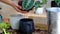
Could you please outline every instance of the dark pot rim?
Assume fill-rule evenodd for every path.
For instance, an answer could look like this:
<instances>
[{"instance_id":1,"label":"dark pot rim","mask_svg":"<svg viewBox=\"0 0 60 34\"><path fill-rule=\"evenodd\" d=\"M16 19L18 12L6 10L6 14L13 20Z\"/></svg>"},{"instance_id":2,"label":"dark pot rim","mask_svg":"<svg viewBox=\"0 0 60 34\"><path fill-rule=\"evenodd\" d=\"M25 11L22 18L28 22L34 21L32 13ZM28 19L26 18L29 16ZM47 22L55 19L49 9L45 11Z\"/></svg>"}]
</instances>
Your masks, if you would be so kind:
<instances>
[{"instance_id":1,"label":"dark pot rim","mask_svg":"<svg viewBox=\"0 0 60 34\"><path fill-rule=\"evenodd\" d=\"M21 21L25 22L26 21L33 21L33 19L29 18L24 18L19 21Z\"/></svg>"}]
</instances>

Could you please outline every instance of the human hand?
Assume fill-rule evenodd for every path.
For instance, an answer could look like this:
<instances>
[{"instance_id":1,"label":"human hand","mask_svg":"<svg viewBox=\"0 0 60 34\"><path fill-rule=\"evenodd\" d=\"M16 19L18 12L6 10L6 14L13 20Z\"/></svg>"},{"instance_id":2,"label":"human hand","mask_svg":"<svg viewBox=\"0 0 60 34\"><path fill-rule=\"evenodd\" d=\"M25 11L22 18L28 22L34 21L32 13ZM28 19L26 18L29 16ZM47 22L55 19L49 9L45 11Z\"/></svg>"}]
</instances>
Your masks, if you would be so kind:
<instances>
[{"instance_id":1,"label":"human hand","mask_svg":"<svg viewBox=\"0 0 60 34\"><path fill-rule=\"evenodd\" d=\"M18 11L16 12L25 13L29 13L27 11L23 10L21 6L15 4L13 7Z\"/></svg>"},{"instance_id":2,"label":"human hand","mask_svg":"<svg viewBox=\"0 0 60 34\"><path fill-rule=\"evenodd\" d=\"M0 0L3 2L11 6L17 10L18 12L23 13L27 13L27 11L22 10L22 7L17 4L13 3L13 1L9 0Z\"/></svg>"}]
</instances>

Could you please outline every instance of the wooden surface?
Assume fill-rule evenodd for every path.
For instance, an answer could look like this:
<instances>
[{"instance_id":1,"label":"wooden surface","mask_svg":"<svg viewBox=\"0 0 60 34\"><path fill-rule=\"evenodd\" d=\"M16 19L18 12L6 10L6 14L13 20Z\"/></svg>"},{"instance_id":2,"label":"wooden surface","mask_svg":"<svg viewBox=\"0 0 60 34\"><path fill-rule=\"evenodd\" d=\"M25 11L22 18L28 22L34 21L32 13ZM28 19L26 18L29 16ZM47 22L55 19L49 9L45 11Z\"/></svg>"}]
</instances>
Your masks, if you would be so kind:
<instances>
[{"instance_id":1,"label":"wooden surface","mask_svg":"<svg viewBox=\"0 0 60 34\"><path fill-rule=\"evenodd\" d=\"M26 17L42 17L46 18L47 16L46 12L45 12L42 14L35 14L32 10L31 12L23 14L24 13L18 13L25 16Z\"/></svg>"},{"instance_id":2,"label":"wooden surface","mask_svg":"<svg viewBox=\"0 0 60 34\"><path fill-rule=\"evenodd\" d=\"M35 29L46 30L48 30L48 24L45 24L35 23Z\"/></svg>"}]
</instances>

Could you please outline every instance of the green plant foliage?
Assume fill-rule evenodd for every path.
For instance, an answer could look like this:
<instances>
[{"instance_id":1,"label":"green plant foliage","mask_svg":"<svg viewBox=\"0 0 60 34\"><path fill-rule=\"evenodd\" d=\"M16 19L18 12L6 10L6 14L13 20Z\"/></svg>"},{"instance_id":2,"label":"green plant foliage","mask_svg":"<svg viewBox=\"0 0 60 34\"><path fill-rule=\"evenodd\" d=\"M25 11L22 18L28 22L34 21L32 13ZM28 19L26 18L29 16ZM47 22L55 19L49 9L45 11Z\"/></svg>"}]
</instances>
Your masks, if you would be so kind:
<instances>
[{"instance_id":1,"label":"green plant foliage","mask_svg":"<svg viewBox=\"0 0 60 34\"><path fill-rule=\"evenodd\" d=\"M40 1L36 1L35 4L35 9L39 8L40 6L41 8L41 4Z\"/></svg>"},{"instance_id":2,"label":"green plant foliage","mask_svg":"<svg viewBox=\"0 0 60 34\"><path fill-rule=\"evenodd\" d=\"M35 0L23 0L22 4L22 8L25 10L30 10L35 4L35 7L38 7L36 6L41 7L42 4L46 4L47 2L47 0L42 0L42 3L38 2L35 2Z\"/></svg>"},{"instance_id":3,"label":"green plant foliage","mask_svg":"<svg viewBox=\"0 0 60 34\"><path fill-rule=\"evenodd\" d=\"M60 3L60 0L55 0L56 3Z\"/></svg>"},{"instance_id":4,"label":"green plant foliage","mask_svg":"<svg viewBox=\"0 0 60 34\"><path fill-rule=\"evenodd\" d=\"M47 2L47 0L42 0L43 2L41 3L46 4Z\"/></svg>"},{"instance_id":5,"label":"green plant foliage","mask_svg":"<svg viewBox=\"0 0 60 34\"><path fill-rule=\"evenodd\" d=\"M36 1L35 3L35 7L41 7L41 5L40 1Z\"/></svg>"},{"instance_id":6,"label":"green plant foliage","mask_svg":"<svg viewBox=\"0 0 60 34\"><path fill-rule=\"evenodd\" d=\"M40 1L36 1L35 4L35 8L41 7L42 5L47 3L47 0L42 0L42 4Z\"/></svg>"},{"instance_id":7,"label":"green plant foliage","mask_svg":"<svg viewBox=\"0 0 60 34\"><path fill-rule=\"evenodd\" d=\"M6 23L0 23L0 30L1 28L4 33L3 34L11 34L9 32L7 33L6 31L10 26L10 24Z\"/></svg>"},{"instance_id":8,"label":"green plant foliage","mask_svg":"<svg viewBox=\"0 0 60 34\"><path fill-rule=\"evenodd\" d=\"M34 5L35 1L33 0L23 0L22 4L22 8L25 10L30 10Z\"/></svg>"},{"instance_id":9,"label":"green plant foliage","mask_svg":"<svg viewBox=\"0 0 60 34\"><path fill-rule=\"evenodd\" d=\"M3 28L6 29L10 27L10 24L4 23L0 23L0 28L3 29Z\"/></svg>"}]
</instances>

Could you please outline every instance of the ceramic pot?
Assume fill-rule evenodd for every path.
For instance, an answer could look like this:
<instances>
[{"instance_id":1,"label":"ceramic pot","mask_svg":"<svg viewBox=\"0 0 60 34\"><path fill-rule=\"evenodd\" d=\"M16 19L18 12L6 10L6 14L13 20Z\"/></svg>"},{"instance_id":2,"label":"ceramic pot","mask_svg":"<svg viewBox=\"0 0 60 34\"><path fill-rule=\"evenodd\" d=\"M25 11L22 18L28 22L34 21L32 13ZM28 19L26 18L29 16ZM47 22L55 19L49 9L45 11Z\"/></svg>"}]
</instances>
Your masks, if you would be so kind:
<instances>
[{"instance_id":1,"label":"ceramic pot","mask_svg":"<svg viewBox=\"0 0 60 34\"><path fill-rule=\"evenodd\" d=\"M38 14L43 14L44 8L42 6L41 8L37 8L35 13Z\"/></svg>"},{"instance_id":2,"label":"ceramic pot","mask_svg":"<svg viewBox=\"0 0 60 34\"><path fill-rule=\"evenodd\" d=\"M16 15L11 15L10 18L10 22L12 29L18 30L19 28L19 20L25 17L19 14L14 14Z\"/></svg>"}]
</instances>

